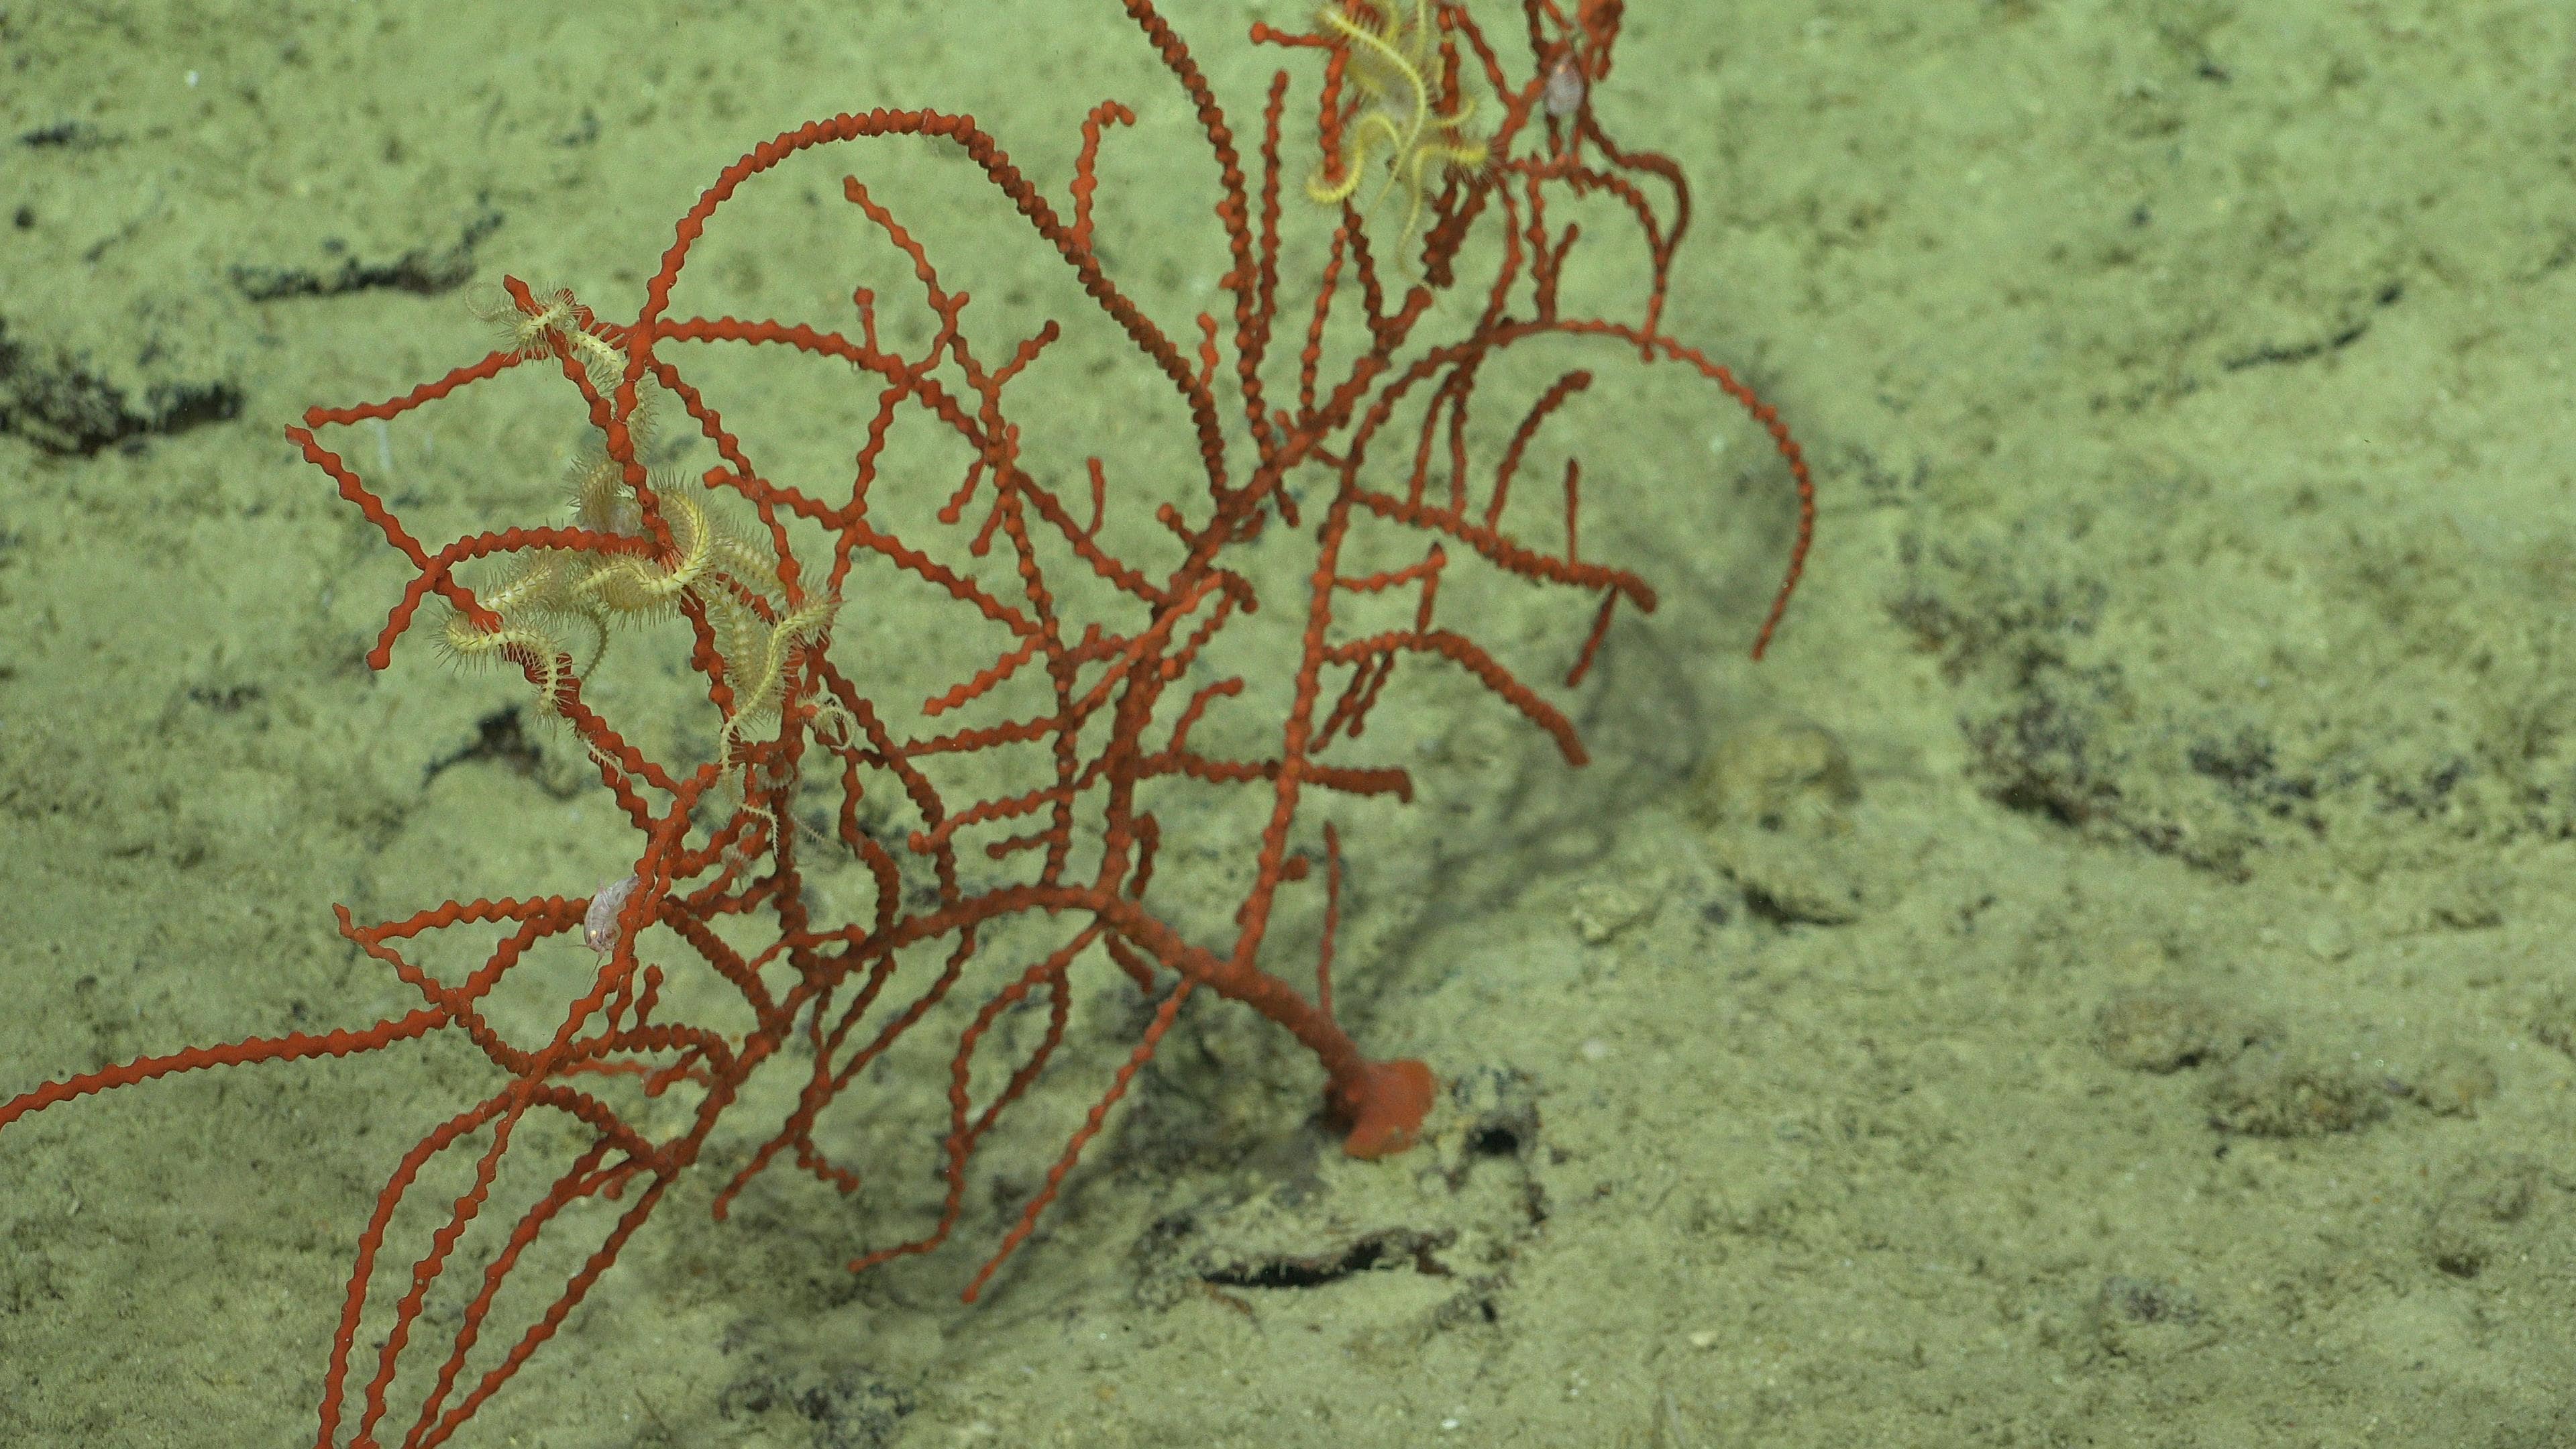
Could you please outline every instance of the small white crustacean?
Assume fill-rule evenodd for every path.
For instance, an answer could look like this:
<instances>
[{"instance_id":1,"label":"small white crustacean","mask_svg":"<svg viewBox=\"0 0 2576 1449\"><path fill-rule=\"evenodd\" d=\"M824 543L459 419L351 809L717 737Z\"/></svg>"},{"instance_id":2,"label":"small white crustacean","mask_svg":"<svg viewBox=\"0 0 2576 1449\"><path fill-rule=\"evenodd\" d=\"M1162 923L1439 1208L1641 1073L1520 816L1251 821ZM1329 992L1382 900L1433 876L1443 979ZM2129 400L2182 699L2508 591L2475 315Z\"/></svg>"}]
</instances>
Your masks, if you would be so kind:
<instances>
[{"instance_id":1,"label":"small white crustacean","mask_svg":"<svg viewBox=\"0 0 2576 1449\"><path fill-rule=\"evenodd\" d=\"M619 943L619 917L625 905L640 885L639 877L629 874L619 880L603 885L590 901L584 916L583 937L585 945L603 958L613 955Z\"/></svg>"},{"instance_id":2,"label":"small white crustacean","mask_svg":"<svg viewBox=\"0 0 2576 1449\"><path fill-rule=\"evenodd\" d=\"M1541 103L1547 116L1561 120L1572 117L1581 109L1586 97L1587 84L1583 66L1575 50L1569 47L1560 52L1547 68Z\"/></svg>"}]
</instances>

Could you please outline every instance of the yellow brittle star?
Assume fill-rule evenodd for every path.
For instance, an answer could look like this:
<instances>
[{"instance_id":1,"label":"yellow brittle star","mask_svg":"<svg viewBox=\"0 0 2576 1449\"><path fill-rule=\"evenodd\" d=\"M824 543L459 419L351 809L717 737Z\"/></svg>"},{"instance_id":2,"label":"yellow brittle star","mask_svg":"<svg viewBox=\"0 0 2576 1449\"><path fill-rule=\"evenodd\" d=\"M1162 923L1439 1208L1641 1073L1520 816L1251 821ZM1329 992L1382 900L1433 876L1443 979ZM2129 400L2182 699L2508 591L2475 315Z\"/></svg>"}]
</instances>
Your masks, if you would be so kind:
<instances>
[{"instance_id":1,"label":"yellow brittle star","mask_svg":"<svg viewBox=\"0 0 2576 1449\"><path fill-rule=\"evenodd\" d=\"M541 713L553 714L566 678L588 675L608 652L613 626L644 624L675 614L685 598L703 609L734 688L718 739L718 758L728 758L745 725L780 709L791 655L827 630L840 601L824 596L790 609L780 603L776 561L766 550L724 524L675 480L652 488L672 545L662 556L544 548L514 555L480 594L480 603L500 617L502 627L488 630L463 612L451 612L440 635L443 652L461 665L506 658L537 671ZM616 343L583 328L569 291L539 299L539 311L499 313L514 348L531 353L552 348L559 337L599 391L608 392L626 372L626 353ZM619 539L646 535L643 508L621 465L594 445L570 470L572 527ZM653 432L657 391L646 384L626 420L634 447L644 447ZM583 625L595 643L588 664L575 672L556 626Z\"/></svg>"},{"instance_id":2,"label":"yellow brittle star","mask_svg":"<svg viewBox=\"0 0 2576 1449\"><path fill-rule=\"evenodd\" d=\"M1319 204L1340 205L1357 192L1366 163L1383 151L1388 172L1366 209L1373 211L1400 184L1408 196L1408 211L1399 237L1410 235L1419 221L1429 184L1440 168L1474 169L1487 160L1487 144L1461 134L1474 106L1473 97L1459 96L1449 112L1436 110L1431 76L1437 63L1433 0L1414 0L1409 18L1402 0L1385 0L1385 4L1352 10L1330 3L1318 13L1322 24L1346 40L1350 79L1362 95L1355 117L1344 131L1343 152L1308 180L1306 193Z\"/></svg>"}]
</instances>

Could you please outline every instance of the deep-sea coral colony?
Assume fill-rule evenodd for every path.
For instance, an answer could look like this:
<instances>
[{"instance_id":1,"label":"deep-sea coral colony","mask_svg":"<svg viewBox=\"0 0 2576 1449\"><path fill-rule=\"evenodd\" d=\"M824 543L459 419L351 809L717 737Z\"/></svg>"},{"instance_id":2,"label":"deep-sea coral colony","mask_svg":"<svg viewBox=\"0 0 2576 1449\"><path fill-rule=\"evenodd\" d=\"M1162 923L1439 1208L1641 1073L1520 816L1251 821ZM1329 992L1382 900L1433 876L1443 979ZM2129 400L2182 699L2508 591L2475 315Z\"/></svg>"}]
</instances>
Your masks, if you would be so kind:
<instances>
[{"instance_id":1,"label":"deep-sea coral colony","mask_svg":"<svg viewBox=\"0 0 2576 1449\"><path fill-rule=\"evenodd\" d=\"M1336 799L1411 796L1404 766L1349 759L1398 665L1453 666L1583 762L1572 720L1438 608L1447 571L1476 566L1493 586L1572 591L1599 603L1564 681L1580 682L1621 599L1649 611L1655 593L1630 569L1576 555L1581 472L1569 459L1559 495L1512 489L1533 439L1594 375L1570 370L1538 394L1490 457L1465 419L1494 358L1537 339L1600 344L1640 365L1677 364L1744 408L1771 436L1796 486L1798 526L1785 577L1754 642L1758 658L1797 583L1814 522L1802 453L1775 413L1727 370L1658 327L1688 197L1674 162L1617 148L1594 115L1619 28L1619 0L1523 0L1532 69L1517 77L1455 0L1341 0L1306 34L1254 26L1253 39L1325 53L1316 129L1331 238L1309 288L1281 287L1284 71L1263 109L1252 169L1199 66L1150 0L1118 0L1186 97L1210 156L1215 180L1232 328L1201 315L1196 349L1179 347L1113 277L1091 234L1102 133L1135 118L1114 100L1088 114L1065 217L971 119L925 110L839 114L773 137L727 167L682 218L632 322L607 324L571 296L506 281L495 351L388 401L313 410L288 435L413 570L367 660L381 670L426 605L447 609L434 634L456 660L511 664L586 750L633 853L631 869L592 897L458 900L343 933L422 1002L372 1026L188 1048L45 1083L0 1105L0 1126L86 1094L204 1068L366 1053L450 1031L488 1060L498 1084L402 1151L364 1227L322 1384L318 1447L444 1443L564 1324L765 1065L786 1061L796 1103L714 1199L717 1216L780 1156L837 1193L863 1182L831 1156L854 1140L933 1141L934 1207L900 1170L875 1175L854 1270L941 1246L966 1211L970 1165L1055 1062L1072 1021L1077 966L1143 1006L1078 1125L1022 1198L964 1295L970 1302L1028 1236L1195 991L1243 1003L1289 1032L1323 1067L1326 1111L1354 1157L1402 1152L1423 1131L1435 1084L1423 1061L1366 1056L1335 1016L1330 978L1347 823L1316 818ZM1178 394L1204 471L1204 497L1087 459L1088 499L1069 498L1023 464L1005 390L1063 332L1052 320L997 365L979 356L928 252L855 175L842 193L919 284L933 335L909 356L881 342L873 291L855 290L856 333L800 322L671 315L670 300L709 221L736 191L799 152L901 135L952 146L1068 268L1108 333ZM590 426L565 525L498 527L429 549L319 431L398 419L519 367L560 374ZM780 348L854 372L869 419L848 489L770 477L677 360L695 347ZM722 721L709 758L668 764L630 742L585 696L585 676L625 624L686 630L689 670ZM901 700L832 648L831 625L861 560L890 582L1004 637L997 650L937 661L954 682L925 701ZM1579 235L1562 211L1591 195L1637 225L1648 261L1637 317L1563 315L1557 287ZM870 509L871 489L926 486L876 470L886 436L913 427L969 459L934 527ZM1211 879L1155 870L1170 852L1248 865L1229 936L1195 940L1177 922L1218 918L1173 894ZM903 1042L928 1043L908 1064L946 1077L929 1131L889 1130L871 1088ZM1392 296L1355 190L1373 165L1404 195L1414 280ZM1321 875L1323 936L1310 996L1267 943L1283 895ZM808 849L841 850L876 889L865 910L826 918L803 882ZM655 475L642 442L660 427L693 427L718 462L695 479ZM1255 690L1217 652L1266 602L1294 646L1229 654L1284 672ZM1312 554L1272 597L1229 561L1266 534ZM1114 473L1164 532L1123 556L1101 530ZM553 1031L519 1041L486 1011L499 992L525 987L561 1012ZM498 943L460 980L422 966L422 939L478 929ZM589 976L566 994L530 963L562 935L590 949ZM1361 632L1340 612L1355 597L1410 596L1410 621ZM1105 585L1110 602L1082 618L1048 586L1070 569ZM1253 800L1254 829L1224 810L1157 812L1192 791ZM1488 267L1463 310L1432 308L1467 255ZM1193 729L1235 710L1240 754L1194 744ZM874 829L864 804L892 798L917 819L908 833ZM1359 531L1413 563L1355 573ZM1491 132L1469 138L1470 80L1499 102ZM653 1138L644 1098L675 1097L682 1123ZM971 789L940 773L958 759L991 764ZM859 1125L825 1115L848 1093L867 1104ZM786 522L828 539L800 558ZM800 817L800 789L835 807Z\"/></svg>"}]
</instances>

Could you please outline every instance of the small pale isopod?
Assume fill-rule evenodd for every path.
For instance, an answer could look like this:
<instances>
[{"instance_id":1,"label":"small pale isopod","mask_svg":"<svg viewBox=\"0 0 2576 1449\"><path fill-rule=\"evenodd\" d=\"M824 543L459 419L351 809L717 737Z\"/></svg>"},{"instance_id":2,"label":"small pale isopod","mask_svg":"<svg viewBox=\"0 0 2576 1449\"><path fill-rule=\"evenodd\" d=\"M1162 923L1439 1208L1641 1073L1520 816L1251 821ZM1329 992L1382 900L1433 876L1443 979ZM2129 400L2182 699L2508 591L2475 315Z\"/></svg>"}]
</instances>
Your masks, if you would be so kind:
<instances>
[{"instance_id":1,"label":"small pale isopod","mask_svg":"<svg viewBox=\"0 0 2576 1449\"><path fill-rule=\"evenodd\" d=\"M1581 63L1572 48L1562 50L1548 68L1542 96L1544 110L1548 116L1559 119L1570 118L1581 109L1586 97L1587 83Z\"/></svg>"},{"instance_id":2,"label":"small pale isopod","mask_svg":"<svg viewBox=\"0 0 2576 1449\"><path fill-rule=\"evenodd\" d=\"M613 954L619 943L619 917L625 905L640 885L639 877L629 874L621 879L602 886L590 902L584 916L583 943L603 958Z\"/></svg>"}]
</instances>

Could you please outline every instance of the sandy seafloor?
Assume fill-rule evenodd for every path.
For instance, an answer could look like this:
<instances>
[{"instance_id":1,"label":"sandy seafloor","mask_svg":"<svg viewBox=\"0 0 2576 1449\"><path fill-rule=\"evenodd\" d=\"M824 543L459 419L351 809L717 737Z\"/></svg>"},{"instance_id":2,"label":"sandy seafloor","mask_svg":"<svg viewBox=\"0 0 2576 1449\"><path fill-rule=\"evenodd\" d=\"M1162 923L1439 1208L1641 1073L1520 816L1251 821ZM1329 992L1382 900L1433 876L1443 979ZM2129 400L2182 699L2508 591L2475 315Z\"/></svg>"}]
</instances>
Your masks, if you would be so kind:
<instances>
[{"instance_id":1,"label":"sandy seafloor","mask_svg":"<svg viewBox=\"0 0 2576 1449\"><path fill-rule=\"evenodd\" d=\"M1633 391L1619 358L1548 437L1585 460L1588 553L1634 563L1665 591L1571 701L1595 758L1580 772L1452 674L1402 674L1370 736L1423 783L1414 809L1353 816L1343 1010L1372 1049L1424 1056L1450 1085L1422 1148L1377 1165L1344 1161L1315 1117L1315 1071L1237 1010L1195 1011L1034 1242L974 1308L955 1295L1053 1150L1039 1133L1003 1143L950 1249L851 1280L864 1218L780 1171L718 1225L692 1178L537 1359L456 1438L485 1446L1410 1445L2576 1445L2576 683L2576 380L2576 11L2544 3L1631 3L1620 65L1594 101L1616 135L1679 158L1698 201L1666 321L1772 397L1815 456L1822 513L1810 576L1767 663L1744 657L1790 523L1780 466L1712 393ZM1209 165L1147 49L1106 0L997 5L101 4L0 10L0 1092L176 1045L376 1020L403 995L334 932L332 902L378 920L457 894L584 894L622 861L564 739L532 729L532 757L469 748L525 689L406 645L382 677L358 661L403 573L278 431L308 404L387 397L490 346L461 285L516 272L623 313L697 190L750 144L809 117L884 103L971 111L1060 199L1082 110L1115 95L1143 113L1104 164L1103 242L1148 310L1181 336L1216 293ZM276 1445L306 1440L354 1239L399 1147L490 1084L472 1053L434 1044L341 1062L204 1074L59 1106L0 1135L0 1445ZM843 170L958 205L943 263L999 339L1080 307L1056 261L929 144L907 141L778 177L771 220L710 235L690 307L751 315L908 279L848 236ZM547 515L579 419L539 387L342 445L431 537ZM1014 416L1116 443L1130 489L1189 475L1158 379L1136 366L1032 372ZM1171 0L1240 123L1279 57L1239 38L1298 6ZM1567 656L1590 611L1557 596L1495 625ZM855 609L842 633L927 650L939 617ZM780 391L799 425L847 454L825 393ZM1121 1039L1077 1033L1083 1063L1115 1063Z\"/></svg>"}]
</instances>

